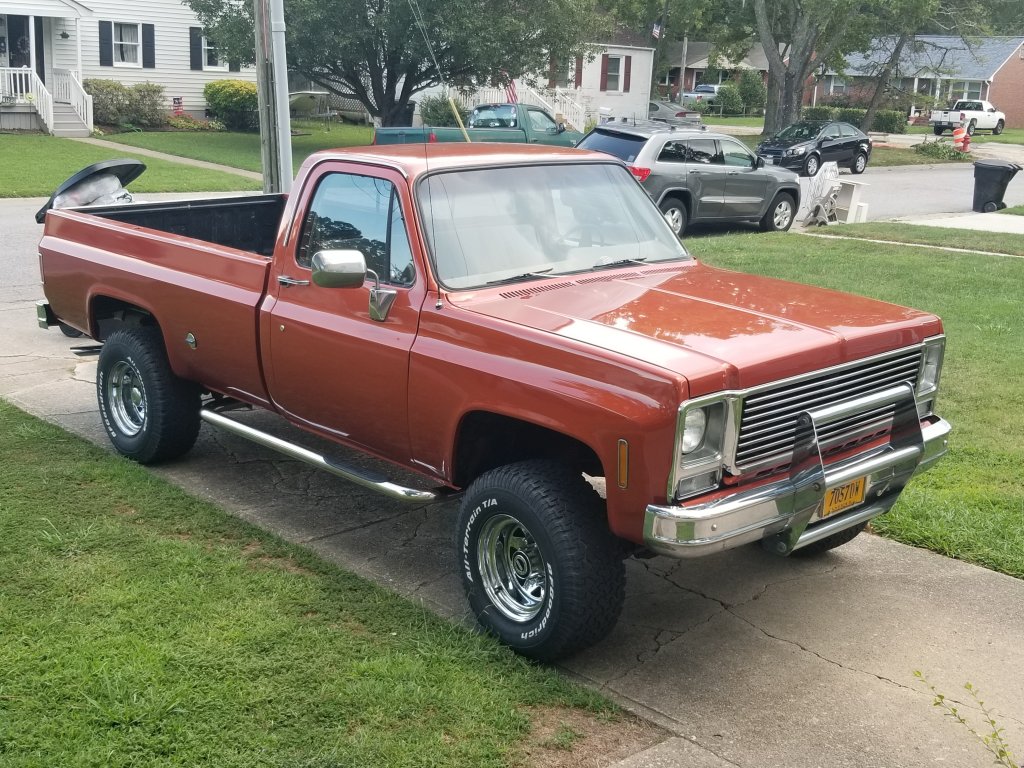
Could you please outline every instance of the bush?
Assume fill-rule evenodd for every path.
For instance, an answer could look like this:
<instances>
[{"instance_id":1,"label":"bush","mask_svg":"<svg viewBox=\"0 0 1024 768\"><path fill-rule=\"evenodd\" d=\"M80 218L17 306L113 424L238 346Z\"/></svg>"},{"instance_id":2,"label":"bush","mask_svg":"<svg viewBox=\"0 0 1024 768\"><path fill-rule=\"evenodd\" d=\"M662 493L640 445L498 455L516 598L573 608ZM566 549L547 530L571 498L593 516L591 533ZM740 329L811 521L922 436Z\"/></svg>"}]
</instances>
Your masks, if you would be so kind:
<instances>
[{"instance_id":1,"label":"bush","mask_svg":"<svg viewBox=\"0 0 1024 768\"><path fill-rule=\"evenodd\" d=\"M128 89L129 100L127 117L128 121L136 125L149 128L162 126L166 123L167 117L166 103L164 95L164 86L152 83L139 83Z\"/></svg>"},{"instance_id":2,"label":"bush","mask_svg":"<svg viewBox=\"0 0 1024 768\"><path fill-rule=\"evenodd\" d=\"M215 121L199 120L186 113L179 115L173 115L167 119L167 125L174 130L189 131L210 131L223 130L223 125Z\"/></svg>"},{"instance_id":3,"label":"bush","mask_svg":"<svg viewBox=\"0 0 1024 768\"><path fill-rule=\"evenodd\" d=\"M859 127L866 113L866 109L861 108L845 107L838 110L837 115L835 119L852 124Z\"/></svg>"},{"instance_id":4,"label":"bush","mask_svg":"<svg viewBox=\"0 0 1024 768\"><path fill-rule=\"evenodd\" d=\"M94 123L102 125L119 125L128 120L129 109L131 98L128 88L116 81L103 79L84 79L83 84L84 90L93 97L93 111Z\"/></svg>"},{"instance_id":5,"label":"bush","mask_svg":"<svg viewBox=\"0 0 1024 768\"><path fill-rule=\"evenodd\" d=\"M203 91L210 113L225 124L231 130L250 130L256 126L258 114L258 103L257 88L255 83L238 80L219 80L208 83Z\"/></svg>"},{"instance_id":6,"label":"bush","mask_svg":"<svg viewBox=\"0 0 1024 768\"><path fill-rule=\"evenodd\" d=\"M752 70L744 70L740 78L738 86L741 99L747 112L751 112L762 109L766 105L767 91L760 73Z\"/></svg>"},{"instance_id":7,"label":"bush","mask_svg":"<svg viewBox=\"0 0 1024 768\"><path fill-rule=\"evenodd\" d=\"M872 123L871 130L880 132L893 133L907 133L907 118L904 112L896 110L879 110L875 115Z\"/></svg>"},{"instance_id":8,"label":"bush","mask_svg":"<svg viewBox=\"0 0 1024 768\"><path fill-rule=\"evenodd\" d=\"M739 89L734 85L730 84L726 84L721 86L715 98L715 105L721 108L723 115L743 115L744 105Z\"/></svg>"},{"instance_id":9,"label":"bush","mask_svg":"<svg viewBox=\"0 0 1024 768\"><path fill-rule=\"evenodd\" d=\"M938 159L948 160L967 161L971 159L970 154L956 150L952 147L951 143L941 140L934 141L926 141L920 144L914 145L914 150L921 154Z\"/></svg>"},{"instance_id":10,"label":"bush","mask_svg":"<svg viewBox=\"0 0 1024 768\"><path fill-rule=\"evenodd\" d=\"M804 107L801 112L801 118L807 120L830 120L835 119L837 109L830 106L813 106L811 107Z\"/></svg>"},{"instance_id":11,"label":"bush","mask_svg":"<svg viewBox=\"0 0 1024 768\"><path fill-rule=\"evenodd\" d=\"M447 97L439 96L427 96L420 100L419 107L420 117L424 125L436 127L448 127L457 126L457 124ZM468 118L468 111L457 102L456 106L459 110L460 116L464 124Z\"/></svg>"}]
</instances>

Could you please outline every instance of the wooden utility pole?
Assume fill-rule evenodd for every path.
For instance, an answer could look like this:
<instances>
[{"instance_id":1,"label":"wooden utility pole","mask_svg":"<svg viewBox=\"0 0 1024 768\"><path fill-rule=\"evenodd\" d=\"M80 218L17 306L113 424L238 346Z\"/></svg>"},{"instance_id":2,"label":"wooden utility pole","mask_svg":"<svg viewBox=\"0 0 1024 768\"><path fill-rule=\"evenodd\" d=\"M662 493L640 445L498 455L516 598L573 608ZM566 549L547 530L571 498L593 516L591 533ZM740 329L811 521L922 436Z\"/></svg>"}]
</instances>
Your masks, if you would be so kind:
<instances>
[{"instance_id":1,"label":"wooden utility pole","mask_svg":"<svg viewBox=\"0 0 1024 768\"><path fill-rule=\"evenodd\" d=\"M289 192L292 181L292 160L288 103L287 69L285 45L285 26L282 0L254 0L257 83L262 167L264 191L268 193Z\"/></svg>"}]
</instances>

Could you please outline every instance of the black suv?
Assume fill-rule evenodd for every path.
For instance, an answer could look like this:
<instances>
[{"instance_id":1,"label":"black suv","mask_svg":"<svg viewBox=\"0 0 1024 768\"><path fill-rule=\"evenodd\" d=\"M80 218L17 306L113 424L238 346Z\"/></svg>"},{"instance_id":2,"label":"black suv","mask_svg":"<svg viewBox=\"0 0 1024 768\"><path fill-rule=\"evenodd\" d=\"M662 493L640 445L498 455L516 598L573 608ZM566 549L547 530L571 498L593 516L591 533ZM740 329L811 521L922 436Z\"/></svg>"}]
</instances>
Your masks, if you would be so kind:
<instances>
[{"instance_id":1,"label":"black suv","mask_svg":"<svg viewBox=\"0 0 1024 768\"><path fill-rule=\"evenodd\" d=\"M800 190L797 174L789 170L768 166L742 143L731 136L699 130L680 129L657 124L605 123L596 127L579 142L576 147L604 152L623 160L662 210L676 234L681 236L690 222L757 222L764 231L784 231L790 229L799 206Z\"/></svg>"}]
</instances>

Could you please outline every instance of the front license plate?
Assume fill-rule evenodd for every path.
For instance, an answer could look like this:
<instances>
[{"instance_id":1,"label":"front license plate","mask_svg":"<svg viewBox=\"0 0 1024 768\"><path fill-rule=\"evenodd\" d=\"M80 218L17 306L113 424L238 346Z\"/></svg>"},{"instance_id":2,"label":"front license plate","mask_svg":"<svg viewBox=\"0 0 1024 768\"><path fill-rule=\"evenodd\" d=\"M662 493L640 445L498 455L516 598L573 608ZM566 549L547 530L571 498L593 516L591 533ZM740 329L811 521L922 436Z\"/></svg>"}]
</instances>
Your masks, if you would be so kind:
<instances>
[{"instance_id":1,"label":"front license plate","mask_svg":"<svg viewBox=\"0 0 1024 768\"><path fill-rule=\"evenodd\" d=\"M866 488L866 477L862 477L843 485L828 490L825 497L823 510L821 514L822 518L841 512L863 502Z\"/></svg>"}]
</instances>

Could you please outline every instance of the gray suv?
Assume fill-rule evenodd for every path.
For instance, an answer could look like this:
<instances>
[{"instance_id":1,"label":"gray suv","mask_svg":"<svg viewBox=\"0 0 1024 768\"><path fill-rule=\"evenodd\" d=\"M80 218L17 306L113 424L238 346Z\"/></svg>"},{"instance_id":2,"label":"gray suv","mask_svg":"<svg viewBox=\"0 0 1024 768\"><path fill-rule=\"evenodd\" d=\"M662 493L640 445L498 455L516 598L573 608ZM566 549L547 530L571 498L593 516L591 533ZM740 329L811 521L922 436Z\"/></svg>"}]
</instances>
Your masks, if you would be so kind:
<instances>
[{"instance_id":1,"label":"gray suv","mask_svg":"<svg viewBox=\"0 0 1024 768\"><path fill-rule=\"evenodd\" d=\"M800 188L797 174L790 170L768 166L740 141L728 135L699 130L680 129L657 124L630 124L606 123L596 127L577 144L578 148L601 151L623 160L659 206L677 235L681 235L690 222L757 222L763 231L787 231L792 224L800 201Z\"/></svg>"}]
</instances>

